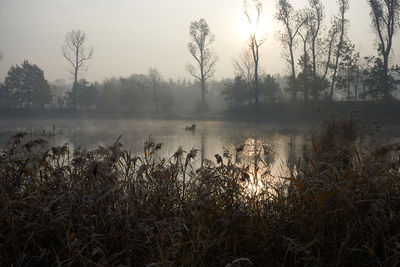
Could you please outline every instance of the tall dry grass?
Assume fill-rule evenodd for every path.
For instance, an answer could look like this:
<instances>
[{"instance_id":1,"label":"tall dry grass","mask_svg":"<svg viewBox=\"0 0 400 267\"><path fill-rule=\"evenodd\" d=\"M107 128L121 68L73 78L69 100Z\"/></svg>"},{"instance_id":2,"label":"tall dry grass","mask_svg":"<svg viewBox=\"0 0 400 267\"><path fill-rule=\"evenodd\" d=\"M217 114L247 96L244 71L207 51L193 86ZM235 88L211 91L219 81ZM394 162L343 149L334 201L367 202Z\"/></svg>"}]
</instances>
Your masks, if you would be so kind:
<instances>
[{"instance_id":1,"label":"tall dry grass","mask_svg":"<svg viewBox=\"0 0 400 267\"><path fill-rule=\"evenodd\" d=\"M331 118L316 132L288 177L271 177L267 172L260 174L257 181L251 178L249 168L238 163L242 152L240 147L230 155L227 151L216 163L207 160L202 168L197 169L192 165L198 151L194 150L186 152L180 149L169 158L160 158L158 151L163 146L150 139L144 146L144 156L139 157L126 151L118 140L112 146L71 152L67 146L48 148L41 139L25 143L23 134L16 134L0 156L0 266L100 265L111 266L361 266L394 266L400 263L400 144L365 145L362 141L353 115L342 119Z\"/></svg>"}]
</instances>

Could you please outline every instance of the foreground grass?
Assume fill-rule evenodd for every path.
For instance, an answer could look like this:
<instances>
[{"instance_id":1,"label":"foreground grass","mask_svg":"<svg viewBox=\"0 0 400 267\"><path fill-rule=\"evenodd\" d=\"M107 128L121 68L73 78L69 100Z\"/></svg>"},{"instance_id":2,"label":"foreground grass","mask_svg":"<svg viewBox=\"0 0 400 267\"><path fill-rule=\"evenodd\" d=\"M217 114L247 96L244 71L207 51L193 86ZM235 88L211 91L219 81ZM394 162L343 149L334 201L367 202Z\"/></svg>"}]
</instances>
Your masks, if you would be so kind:
<instances>
[{"instance_id":1,"label":"foreground grass","mask_svg":"<svg viewBox=\"0 0 400 267\"><path fill-rule=\"evenodd\" d=\"M257 180L252 179L248 167L240 163L242 148L238 148L232 155L226 152L220 163L205 162L204 168L196 169L192 165L198 151L185 152L180 149L168 159L159 158L157 152L162 146L149 140L144 146L144 156L138 157L127 152L118 141L109 148L100 147L92 151L77 150L72 153L64 146L47 149L42 140L23 143L23 134L16 135L0 157L0 265L29 266L76 265L185 266L351 266L394 266L400 263L400 144L363 144L352 116L340 120L332 118L326 122L319 132L314 133L309 144L288 177L271 177L267 172L260 174Z\"/></svg>"}]
</instances>

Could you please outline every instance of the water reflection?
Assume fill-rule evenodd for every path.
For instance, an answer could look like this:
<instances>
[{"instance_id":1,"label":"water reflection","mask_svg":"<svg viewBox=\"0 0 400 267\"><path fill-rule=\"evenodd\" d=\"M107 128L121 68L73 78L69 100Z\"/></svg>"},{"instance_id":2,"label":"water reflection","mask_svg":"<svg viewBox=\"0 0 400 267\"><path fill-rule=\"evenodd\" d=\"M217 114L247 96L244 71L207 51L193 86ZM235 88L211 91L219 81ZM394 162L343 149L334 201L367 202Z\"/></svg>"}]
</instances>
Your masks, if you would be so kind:
<instances>
[{"instance_id":1,"label":"water reflection","mask_svg":"<svg viewBox=\"0 0 400 267\"><path fill-rule=\"evenodd\" d=\"M175 153L178 148L182 146L183 150L188 152L193 148L200 149L200 154L194 163L198 166L202 166L205 160L216 161L215 155L223 156L225 150L230 151L233 156L237 148L243 145L242 160L241 164L249 167L249 172L256 181L262 175L280 175L287 170L286 164L293 171L296 157L300 154L304 139L304 134L306 127L237 122L203 121L196 122L177 120L164 121L154 120L67 120L41 121L11 121L1 122L0 131L0 141L2 145L9 139L13 132L26 131L31 139L42 138L48 141L52 145L61 145L68 143L72 150L79 146L86 149L95 148L100 145L105 146L112 145L122 133L121 142L126 148L135 154L143 155L143 144L151 136L155 142L164 144L159 156L169 156ZM196 124L196 131L186 131L185 126ZM47 133L56 133L51 136Z\"/></svg>"}]
</instances>

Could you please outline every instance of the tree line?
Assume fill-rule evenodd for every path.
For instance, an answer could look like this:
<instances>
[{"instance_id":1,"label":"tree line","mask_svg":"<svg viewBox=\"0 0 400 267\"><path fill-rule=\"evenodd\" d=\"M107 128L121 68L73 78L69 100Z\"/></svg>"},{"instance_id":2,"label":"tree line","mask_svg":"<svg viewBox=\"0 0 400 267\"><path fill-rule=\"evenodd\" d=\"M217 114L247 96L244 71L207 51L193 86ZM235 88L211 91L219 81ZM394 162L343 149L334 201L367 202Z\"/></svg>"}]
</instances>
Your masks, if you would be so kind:
<instances>
[{"instance_id":1,"label":"tree line","mask_svg":"<svg viewBox=\"0 0 400 267\"><path fill-rule=\"evenodd\" d=\"M263 17L263 5L261 0L243 0L243 11L250 29L248 39L243 50L233 62L234 78L218 82L212 81L218 59L212 45L216 38L205 19L201 19L190 24L188 50L193 59L193 63L188 63L185 68L195 80L195 84L189 83L188 88L196 87L200 88L200 98L194 104L197 110L205 110L210 107L206 95L212 86L219 88L220 96L224 98L228 107L249 106L282 101L312 101L327 100L331 101L343 99L348 101L369 100L394 100L399 81L400 67L391 63L393 39L400 25L400 0L367 0L370 8L371 24L375 32L377 44L377 54L362 58L348 35L349 26L348 13L350 0L337 0L337 13L330 19L330 26L326 22L325 8L321 0L310 0L304 9L295 9L289 0L277 0L275 19L283 26L278 36L282 46L282 53L287 62L289 71L284 77L278 77L260 72L261 55L260 50L267 38L262 33L260 21ZM44 72L37 66L25 60L22 64L11 67L3 83L0 83L0 106L10 108L43 108L51 106L55 108L120 110L161 112L171 110L174 103L174 89L176 94L184 93L175 89L185 87L171 80L166 81L157 69L151 68L146 75L133 75L127 78L112 78L100 83L92 83L80 78L87 62L94 57L94 49L88 46L86 34L78 29L66 34L61 54L70 65L73 78L73 86L64 92L55 85L50 85L44 77Z\"/></svg>"},{"instance_id":2,"label":"tree line","mask_svg":"<svg viewBox=\"0 0 400 267\"><path fill-rule=\"evenodd\" d=\"M396 0L367 0L370 10L371 24L376 35L377 43L377 55L368 56L361 58L360 53L350 39L348 35L349 23L347 16L350 4L350 0L337 0L338 12L331 18L329 27L325 24L326 17L325 8L321 0L309 0L307 6L302 9L295 9L289 0L277 0L275 18L281 24L282 29L279 33L278 38L282 45L282 53L287 62L289 71L282 92L287 101L314 101L323 100L334 101L341 97L348 101L369 100L393 100L399 83L400 67L391 63L391 59L394 36L397 32L400 25L400 3ZM245 48L234 62L236 78L233 84L228 85L224 93L227 100L233 100L237 105L247 100L248 105L259 105L259 93L263 91L273 92L275 87L273 83L261 85L258 80L259 48L265 42L265 37L261 36L257 37L259 19L263 12L261 0L244 1L243 11L248 19L249 24L254 24ZM256 16L250 17L248 12L249 6L253 6ZM277 97L269 96L269 102L273 102Z\"/></svg>"}]
</instances>

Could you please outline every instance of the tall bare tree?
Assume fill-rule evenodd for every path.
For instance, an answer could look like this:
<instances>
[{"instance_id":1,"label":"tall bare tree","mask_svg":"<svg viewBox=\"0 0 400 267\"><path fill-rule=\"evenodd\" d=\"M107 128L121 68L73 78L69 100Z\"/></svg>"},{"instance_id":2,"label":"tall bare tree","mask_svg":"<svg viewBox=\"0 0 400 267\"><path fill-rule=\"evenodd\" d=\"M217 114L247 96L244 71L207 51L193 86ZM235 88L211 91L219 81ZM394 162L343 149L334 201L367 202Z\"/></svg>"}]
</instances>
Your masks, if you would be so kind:
<instances>
[{"instance_id":1,"label":"tall bare tree","mask_svg":"<svg viewBox=\"0 0 400 267\"><path fill-rule=\"evenodd\" d=\"M299 63L301 67L301 72L298 76L298 80L300 84L300 86L299 91L303 92L303 97L304 101L308 101L309 99L309 93L312 82L312 69L310 72L310 57L308 51L308 45L310 40L311 34L309 27L305 27L304 26L303 31L299 31L298 33L302 40L303 48L302 55L300 59Z\"/></svg>"},{"instance_id":2,"label":"tall bare tree","mask_svg":"<svg viewBox=\"0 0 400 267\"><path fill-rule=\"evenodd\" d=\"M358 90L361 84L362 80L362 71L360 65L360 53L356 51L356 48L347 37L343 44L342 58L339 64L337 82L336 87L345 91L347 95L347 100L357 102L358 94ZM351 87L353 87L353 96L351 96Z\"/></svg>"},{"instance_id":3,"label":"tall bare tree","mask_svg":"<svg viewBox=\"0 0 400 267\"><path fill-rule=\"evenodd\" d=\"M150 68L148 74L147 73L147 78L150 88L152 91L155 107L155 111L158 112L159 110L159 99L160 91L164 85L164 83L162 75L156 68Z\"/></svg>"},{"instance_id":4,"label":"tall bare tree","mask_svg":"<svg viewBox=\"0 0 400 267\"><path fill-rule=\"evenodd\" d=\"M300 29L306 22L308 16L303 16L301 12L296 12L293 7L288 0L278 0L277 5L277 12L275 16L276 19L283 24L284 28L284 32L280 36L280 40L283 45L288 48L289 52L289 56L288 60L291 68L291 75L289 83L289 90L293 100L296 100L297 91L296 86L296 80L295 57L294 53L295 45L295 39L298 34Z\"/></svg>"},{"instance_id":5,"label":"tall bare tree","mask_svg":"<svg viewBox=\"0 0 400 267\"><path fill-rule=\"evenodd\" d=\"M399 20L400 6L399 0L367 0L371 10L370 14L372 19L372 24L378 38L378 45L379 43L378 51L381 55L383 62L384 85L387 98L390 94L389 75L389 58L393 44L393 37L399 26L400 18Z\"/></svg>"},{"instance_id":6,"label":"tall bare tree","mask_svg":"<svg viewBox=\"0 0 400 267\"><path fill-rule=\"evenodd\" d=\"M337 28L339 29L340 35L337 45L335 53L335 58L333 70L333 74L331 82L330 95L330 99L332 102L333 98L333 94L336 78L339 61L342 55L343 46L346 28L347 20L345 17L346 13L349 8L349 0L337 0L337 1L339 5L339 13L340 13L338 18L336 18Z\"/></svg>"},{"instance_id":7,"label":"tall bare tree","mask_svg":"<svg viewBox=\"0 0 400 267\"><path fill-rule=\"evenodd\" d=\"M324 62L325 63L322 78L322 80L325 80L327 76L329 71L332 67L332 57L333 51L335 47L335 44L337 44L337 37L340 32L340 24L338 20L337 19L333 19L330 28L324 41L325 46L324 49L324 53L326 56L326 58Z\"/></svg>"},{"instance_id":8,"label":"tall bare tree","mask_svg":"<svg viewBox=\"0 0 400 267\"><path fill-rule=\"evenodd\" d=\"M259 103L259 92L260 88L259 83L259 63L260 57L259 48L263 45L265 41L265 37L259 37L259 26L263 9L261 0L251 0L252 4L249 7L249 1L244 0L243 5L243 11L248 21L250 27L249 40L249 46L252 52L254 64L254 86L255 104L258 105Z\"/></svg>"},{"instance_id":9,"label":"tall bare tree","mask_svg":"<svg viewBox=\"0 0 400 267\"><path fill-rule=\"evenodd\" d=\"M247 46L246 48L242 50L237 59L234 60L234 65L235 75L240 77L246 82L248 93L248 101L249 107L252 103L252 90L254 75L254 63L253 59L252 52Z\"/></svg>"},{"instance_id":10,"label":"tall bare tree","mask_svg":"<svg viewBox=\"0 0 400 267\"><path fill-rule=\"evenodd\" d=\"M75 109L76 105L76 96L74 91L78 81L78 75L79 71L85 67L85 62L93 57L94 52L92 47L87 47L86 41L87 39L86 34L82 31L78 30L74 30L65 34L65 42L62 48L62 52L65 59L72 65L73 69L71 72L74 76L74 81L72 90L73 106Z\"/></svg>"},{"instance_id":11,"label":"tall bare tree","mask_svg":"<svg viewBox=\"0 0 400 267\"><path fill-rule=\"evenodd\" d=\"M317 68L318 60L317 62L318 43L323 24L323 21L325 17L324 8L320 0L309 0L310 9L309 10L307 23L311 34L310 41L311 56L313 76L313 81L312 92L314 99L317 97L317 91L319 90L318 77Z\"/></svg>"},{"instance_id":12,"label":"tall bare tree","mask_svg":"<svg viewBox=\"0 0 400 267\"><path fill-rule=\"evenodd\" d=\"M197 64L199 68L197 68L190 64L187 64L186 68L191 75L200 81L201 85L201 98L203 106L205 103L206 81L211 78L212 78L215 72L215 67L218 59L213 50L211 46L215 39L214 33L212 34L208 25L205 19L199 19L201 20L192 22L189 29L189 33L191 41L188 43L188 47L190 54L194 57Z\"/></svg>"}]
</instances>

